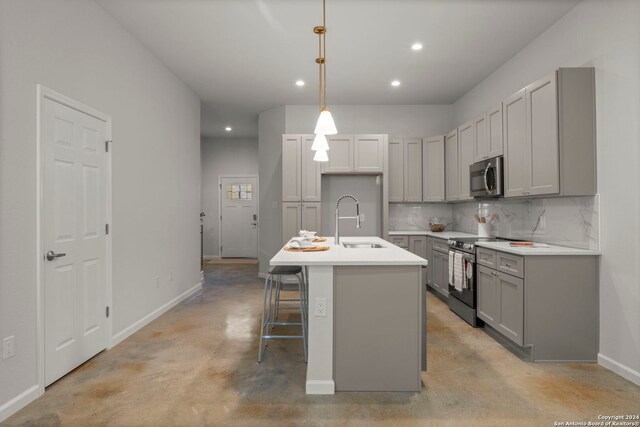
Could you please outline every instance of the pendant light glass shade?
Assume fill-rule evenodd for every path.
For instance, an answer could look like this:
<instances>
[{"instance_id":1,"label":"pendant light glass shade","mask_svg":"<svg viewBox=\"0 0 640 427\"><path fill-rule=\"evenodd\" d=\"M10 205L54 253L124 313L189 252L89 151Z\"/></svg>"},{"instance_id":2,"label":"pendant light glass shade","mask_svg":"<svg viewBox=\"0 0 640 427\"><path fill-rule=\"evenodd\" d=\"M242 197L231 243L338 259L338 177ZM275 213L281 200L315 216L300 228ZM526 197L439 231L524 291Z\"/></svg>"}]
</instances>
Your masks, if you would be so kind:
<instances>
[{"instance_id":1,"label":"pendant light glass shade","mask_svg":"<svg viewBox=\"0 0 640 427\"><path fill-rule=\"evenodd\" d=\"M337 129L335 125L334 121L330 112L328 109L323 109L321 112L316 125L314 133L316 134L331 135L337 134Z\"/></svg>"},{"instance_id":2,"label":"pendant light glass shade","mask_svg":"<svg viewBox=\"0 0 640 427\"><path fill-rule=\"evenodd\" d=\"M329 150L329 146L326 138L324 134L317 134L314 139L313 143L311 147L311 150L316 151L325 151Z\"/></svg>"},{"instance_id":3,"label":"pendant light glass shade","mask_svg":"<svg viewBox=\"0 0 640 427\"><path fill-rule=\"evenodd\" d=\"M329 159L326 150L317 150L315 154L313 159L314 161L323 162L328 162Z\"/></svg>"}]
</instances>

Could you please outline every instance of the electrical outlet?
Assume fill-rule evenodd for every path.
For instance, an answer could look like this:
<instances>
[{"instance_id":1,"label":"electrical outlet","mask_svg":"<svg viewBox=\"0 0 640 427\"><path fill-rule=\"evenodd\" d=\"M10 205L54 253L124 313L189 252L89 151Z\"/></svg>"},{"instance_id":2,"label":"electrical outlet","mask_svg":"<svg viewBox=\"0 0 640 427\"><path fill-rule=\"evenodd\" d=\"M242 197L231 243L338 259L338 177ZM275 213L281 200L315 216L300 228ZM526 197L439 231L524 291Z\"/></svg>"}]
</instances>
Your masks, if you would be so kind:
<instances>
[{"instance_id":1,"label":"electrical outlet","mask_svg":"<svg viewBox=\"0 0 640 427\"><path fill-rule=\"evenodd\" d=\"M171 271L169 271L169 279L168 277L169 282L172 282L173 280L173 272Z\"/></svg>"},{"instance_id":2,"label":"electrical outlet","mask_svg":"<svg viewBox=\"0 0 640 427\"><path fill-rule=\"evenodd\" d=\"M360 214L360 220L361 222L365 222L365 214Z\"/></svg>"},{"instance_id":3,"label":"electrical outlet","mask_svg":"<svg viewBox=\"0 0 640 427\"><path fill-rule=\"evenodd\" d=\"M10 336L3 339L3 357L2 355L3 360L10 358L14 356L14 336Z\"/></svg>"},{"instance_id":4,"label":"electrical outlet","mask_svg":"<svg viewBox=\"0 0 640 427\"><path fill-rule=\"evenodd\" d=\"M316 298L315 301L315 316L318 317L326 317L327 315L327 302L326 298Z\"/></svg>"},{"instance_id":5,"label":"electrical outlet","mask_svg":"<svg viewBox=\"0 0 640 427\"><path fill-rule=\"evenodd\" d=\"M160 277L156 276L156 288L159 288L160 286Z\"/></svg>"}]
</instances>

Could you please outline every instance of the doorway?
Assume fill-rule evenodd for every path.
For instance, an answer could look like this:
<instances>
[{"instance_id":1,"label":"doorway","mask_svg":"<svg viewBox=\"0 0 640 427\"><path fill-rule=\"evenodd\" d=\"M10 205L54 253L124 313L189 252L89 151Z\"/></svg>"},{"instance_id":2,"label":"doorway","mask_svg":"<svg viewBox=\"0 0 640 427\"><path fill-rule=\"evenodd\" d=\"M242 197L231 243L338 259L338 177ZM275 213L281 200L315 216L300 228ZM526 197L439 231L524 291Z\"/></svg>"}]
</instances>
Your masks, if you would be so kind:
<instances>
[{"instance_id":1,"label":"doorway","mask_svg":"<svg viewBox=\"0 0 640 427\"><path fill-rule=\"evenodd\" d=\"M111 119L102 113L42 86L38 86L38 231L38 356L39 360L38 381L43 389L109 346L110 329L109 312L111 280L111 251L109 221L111 214L110 181L110 152Z\"/></svg>"},{"instance_id":2,"label":"doorway","mask_svg":"<svg viewBox=\"0 0 640 427\"><path fill-rule=\"evenodd\" d=\"M220 251L220 258L257 258L258 248L258 178L253 175L247 176L219 176L220 208L220 225L219 229Z\"/></svg>"}]
</instances>

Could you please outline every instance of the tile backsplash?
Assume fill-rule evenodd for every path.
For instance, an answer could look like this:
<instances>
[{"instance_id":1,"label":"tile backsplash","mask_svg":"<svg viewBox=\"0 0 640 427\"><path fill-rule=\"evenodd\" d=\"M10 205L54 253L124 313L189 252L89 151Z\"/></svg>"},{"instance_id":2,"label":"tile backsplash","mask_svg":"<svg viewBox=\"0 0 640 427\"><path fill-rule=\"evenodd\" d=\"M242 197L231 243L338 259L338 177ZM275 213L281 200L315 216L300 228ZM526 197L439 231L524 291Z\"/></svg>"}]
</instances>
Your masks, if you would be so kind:
<instances>
[{"instance_id":1,"label":"tile backsplash","mask_svg":"<svg viewBox=\"0 0 640 427\"><path fill-rule=\"evenodd\" d=\"M496 214L498 219L492 224L492 235L494 236L535 241L586 249L599 249L599 196L588 196L584 197L567 197L511 200L501 199L494 201L470 202L454 205L453 221L455 230L472 233L477 233L477 224L473 215L478 212L481 206L489 215Z\"/></svg>"},{"instance_id":2,"label":"tile backsplash","mask_svg":"<svg viewBox=\"0 0 640 427\"><path fill-rule=\"evenodd\" d=\"M496 214L497 218L492 225L492 235L502 237L535 241L586 249L600 249L599 212L599 196L586 196L584 197L565 197L510 200L506 199L488 200L455 204L390 204L390 230L427 230L429 218L436 217L448 224L447 229L477 234L477 224L474 217L481 206L487 215Z\"/></svg>"},{"instance_id":3,"label":"tile backsplash","mask_svg":"<svg viewBox=\"0 0 640 427\"><path fill-rule=\"evenodd\" d=\"M447 224L447 229L453 229L453 205L449 204L429 204L409 203L389 203L389 228L392 232L393 230L410 231L427 230L430 217L436 217L441 221Z\"/></svg>"}]
</instances>

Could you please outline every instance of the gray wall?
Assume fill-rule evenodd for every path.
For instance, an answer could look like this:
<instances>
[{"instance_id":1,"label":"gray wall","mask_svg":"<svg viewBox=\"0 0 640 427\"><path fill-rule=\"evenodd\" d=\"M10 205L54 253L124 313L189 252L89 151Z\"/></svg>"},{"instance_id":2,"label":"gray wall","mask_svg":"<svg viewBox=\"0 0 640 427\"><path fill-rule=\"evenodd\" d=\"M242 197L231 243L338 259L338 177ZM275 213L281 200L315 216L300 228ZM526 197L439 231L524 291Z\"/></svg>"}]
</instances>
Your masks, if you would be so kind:
<instances>
[{"instance_id":1,"label":"gray wall","mask_svg":"<svg viewBox=\"0 0 640 427\"><path fill-rule=\"evenodd\" d=\"M215 257L220 255L219 250L219 175L258 175L258 140L254 138L203 138L201 145L202 183L202 210L206 215L204 219L204 251L205 257Z\"/></svg>"},{"instance_id":2,"label":"gray wall","mask_svg":"<svg viewBox=\"0 0 640 427\"><path fill-rule=\"evenodd\" d=\"M36 252L36 83L41 84L111 115L113 122L113 310L113 335L120 333L139 320L199 283L200 137L200 102L197 96L94 1L56 0L2 0L0 7L0 338L15 335L15 357L0 362L0 420L3 405L36 385L36 265L41 255ZM156 289L156 276L160 278L160 287Z\"/></svg>"},{"instance_id":3,"label":"gray wall","mask_svg":"<svg viewBox=\"0 0 640 427\"><path fill-rule=\"evenodd\" d=\"M640 226L637 220L640 216L640 171L637 166L640 162L640 53L640 3L636 0L618 0L614 1L584 0L524 49L456 102L454 107L456 123L462 123L529 83L551 72L557 67L594 66L596 70L596 100L598 155L598 190L600 194L601 244L602 255L600 267L600 363L640 384L640 287L637 282L640 275Z\"/></svg>"},{"instance_id":4,"label":"gray wall","mask_svg":"<svg viewBox=\"0 0 640 427\"><path fill-rule=\"evenodd\" d=\"M365 220L361 222L361 228L357 230L355 220L347 219L340 221L340 236L381 236L382 208L382 177L369 175L364 176L342 175L333 176L325 175L322 179L322 234L326 236L333 236L335 232L335 213L336 203L339 197L345 194L353 194L358 200L361 214L365 214ZM354 202L350 199L345 199L341 202L340 209L341 216L354 216L356 211Z\"/></svg>"},{"instance_id":5,"label":"gray wall","mask_svg":"<svg viewBox=\"0 0 640 427\"><path fill-rule=\"evenodd\" d=\"M282 135L285 131L285 107L281 106L264 112L259 115L259 170L260 192L259 242L258 251L261 273L267 273L269 261L282 246L282 208L281 204L282 194Z\"/></svg>"}]
</instances>

